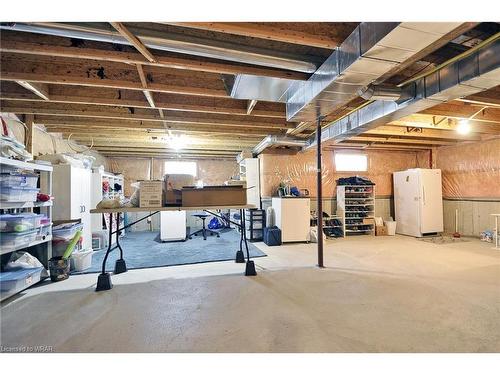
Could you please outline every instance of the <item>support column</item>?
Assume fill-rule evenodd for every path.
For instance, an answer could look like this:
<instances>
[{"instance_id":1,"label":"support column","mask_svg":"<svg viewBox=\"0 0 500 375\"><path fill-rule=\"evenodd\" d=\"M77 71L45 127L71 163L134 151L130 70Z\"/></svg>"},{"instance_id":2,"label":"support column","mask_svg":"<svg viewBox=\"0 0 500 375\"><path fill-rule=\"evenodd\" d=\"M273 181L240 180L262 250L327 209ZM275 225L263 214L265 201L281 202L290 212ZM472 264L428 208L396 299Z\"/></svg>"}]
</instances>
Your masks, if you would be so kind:
<instances>
[{"instance_id":1,"label":"support column","mask_svg":"<svg viewBox=\"0 0 500 375\"><path fill-rule=\"evenodd\" d=\"M322 268L324 267L323 260L323 226L322 215L323 211L322 196L322 164L321 141L321 131L322 133L321 124L322 118L320 115L317 120L316 136L317 148L317 211L317 241L318 263L318 267Z\"/></svg>"}]
</instances>

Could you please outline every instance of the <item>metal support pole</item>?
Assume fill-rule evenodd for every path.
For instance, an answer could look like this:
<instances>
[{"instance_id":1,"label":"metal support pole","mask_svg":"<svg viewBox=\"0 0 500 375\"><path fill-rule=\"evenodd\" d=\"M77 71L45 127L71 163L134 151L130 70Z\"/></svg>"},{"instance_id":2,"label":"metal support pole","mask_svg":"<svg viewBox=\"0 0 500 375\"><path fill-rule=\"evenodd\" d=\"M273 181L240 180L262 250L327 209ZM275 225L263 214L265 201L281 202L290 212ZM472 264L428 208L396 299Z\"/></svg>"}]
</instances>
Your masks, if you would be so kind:
<instances>
[{"instance_id":1,"label":"metal support pole","mask_svg":"<svg viewBox=\"0 0 500 375\"><path fill-rule=\"evenodd\" d=\"M322 166L321 143L321 124L322 118L320 115L317 120L316 138L317 146L317 212L317 241L318 263L318 267L322 268L324 267L323 260L323 219L322 215L323 211L322 198Z\"/></svg>"}]
</instances>

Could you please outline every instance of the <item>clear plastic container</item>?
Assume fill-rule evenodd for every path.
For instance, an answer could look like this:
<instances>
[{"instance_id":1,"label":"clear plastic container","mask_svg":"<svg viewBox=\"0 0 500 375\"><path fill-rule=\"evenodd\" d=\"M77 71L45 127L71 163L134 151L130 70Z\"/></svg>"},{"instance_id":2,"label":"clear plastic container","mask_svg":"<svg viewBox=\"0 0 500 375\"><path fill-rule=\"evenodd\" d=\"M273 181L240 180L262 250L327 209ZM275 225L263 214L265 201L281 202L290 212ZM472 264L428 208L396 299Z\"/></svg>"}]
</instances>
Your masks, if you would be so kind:
<instances>
[{"instance_id":1,"label":"clear plastic container","mask_svg":"<svg viewBox=\"0 0 500 375\"><path fill-rule=\"evenodd\" d=\"M60 239L68 241L72 239L75 235L78 230L82 230L84 226L80 223L75 223L71 224L66 227L61 228L60 224L56 227L52 229L54 230L52 231L54 239Z\"/></svg>"},{"instance_id":2,"label":"clear plastic container","mask_svg":"<svg viewBox=\"0 0 500 375\"><path fill-rule=\"evenodd\" d=\"M40 189L20 187L5 187L1 186L0 189L0 201L11 202L33 202L37 201L37 195Z\"/></svg>"},{"instance_id":3,"label":"clear plastic container","mask_svg":"<svg viewBox=\"0 0 500 375\"><path fill-rule=\"evenodd\" d=\"M46 215L36 214L5 214L0 216L0 232L22 232L30 230L37 228L41 226L41 220Z\"/></svg>"},{"instance_id":4,"label":"clear plastic container","mask_svg":"<svg viewBox=\"0 0 500 375\"><path fill-rule=\"evenodd\" d=\"M45 240L46 238L52 234L52 224L47 224L49 225L44 225L40 227L37 229L36 240L39 241Z\"/></svg>"},{"instance_id":5,"label":"clear plastic container","mask_svg":"<svg viewBox=\"0 0 500 375\"><path fill-rule=\"evenodd\" d=\"M19 173L23 170L18 167L6 164L0 164L0 173Z\"/></svg>"},{"instance_id":6,"label":"clear plastic container","mask_svg":"<svg viewBox=\"0 0 500 375\"><path fill-rule=\"evenodd\" d=\"M4 250L8 250L16 248L24 247L36 240L37 229L33 229L33 230L22 232L2 233L0 236L0 245Z\"/></svg>"},{"instance_id":7,"label":"clear plastic container","mask_svg":"<svg viewBox=\"0 0 500 375\"><path fill-rule=\"evenodd\" d=\"M30 173L11 173L7 174L0 174L0 184L2 188L7 187L18 187L37 188L38 177L39 178L38 174Z\"/></svg>"},{"instance_id":8,"label":"clear plastic container","mask_svg":"<svg viewBox=\"0 0 500 375\"><path fill-rule=\"evenodd\" d=\"M44 268L42 266L37 268L31 268L27 269L21 268L16 270L1 272L0 275L0 287L2 298L6 298L17 293L38 282L41 280L41 275Z\"/></svg>"}]
</instances>

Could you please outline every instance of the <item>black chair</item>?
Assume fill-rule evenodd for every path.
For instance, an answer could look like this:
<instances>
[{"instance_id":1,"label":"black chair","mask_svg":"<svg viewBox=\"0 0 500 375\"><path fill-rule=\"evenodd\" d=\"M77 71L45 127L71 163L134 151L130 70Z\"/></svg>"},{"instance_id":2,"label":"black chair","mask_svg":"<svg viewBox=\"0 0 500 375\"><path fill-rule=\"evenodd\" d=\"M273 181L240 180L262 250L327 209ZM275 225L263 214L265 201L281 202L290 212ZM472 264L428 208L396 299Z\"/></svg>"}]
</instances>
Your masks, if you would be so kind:
<instances>
[{"instance_id":1,"label":"black chair","mask_svg":"<svg viewBox=\"0 0 500 375\"><path fill-rule=\"evenodd\" d=\"M220 237L219 233L215 231L208 229L205 225L205 220L211 215L209 215L205 213L201 213L199 214L193 214L192 216L196 217L202 220L202 229L199 230L188 236L189 240L190 238L191 240L193 235L196 236L200 233L202 233L204 241L205 240L207 239L207 234L212 235L210 236L215 235L218 237Z\"/></svg>"}]
</instances>

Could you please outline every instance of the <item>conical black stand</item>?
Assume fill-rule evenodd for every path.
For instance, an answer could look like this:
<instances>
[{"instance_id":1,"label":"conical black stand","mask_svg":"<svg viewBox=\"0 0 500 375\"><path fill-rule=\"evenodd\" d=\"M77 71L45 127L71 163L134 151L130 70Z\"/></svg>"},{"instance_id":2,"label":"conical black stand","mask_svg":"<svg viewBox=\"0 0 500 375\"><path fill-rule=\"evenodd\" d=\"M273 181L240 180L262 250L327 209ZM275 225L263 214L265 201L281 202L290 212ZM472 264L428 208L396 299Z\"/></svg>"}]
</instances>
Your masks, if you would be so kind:
<instances>
[{"instance_id":1,"label":"conical black stand","mask_svg":"<svg viewBox=\"0 0 500 375\"><path fill-rule=\"evenodd\" d=\"M98 277L96 289L96 292L113 289L112 288L113 286L111 281L111 277L109 273L100 273Z\"/></svg>"},{"instance_id":2,"label":"conical black stand","mask_svg":"<svg viewBox=\"0 0 500 375\"><path fill-rule=\"evenodd\" d=\"M249 260L251 261L247 261L246 266L245 272L245 276L255 276L257 275L254 262L254 261Z\"/></svg>"}]
</instances>

